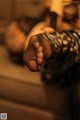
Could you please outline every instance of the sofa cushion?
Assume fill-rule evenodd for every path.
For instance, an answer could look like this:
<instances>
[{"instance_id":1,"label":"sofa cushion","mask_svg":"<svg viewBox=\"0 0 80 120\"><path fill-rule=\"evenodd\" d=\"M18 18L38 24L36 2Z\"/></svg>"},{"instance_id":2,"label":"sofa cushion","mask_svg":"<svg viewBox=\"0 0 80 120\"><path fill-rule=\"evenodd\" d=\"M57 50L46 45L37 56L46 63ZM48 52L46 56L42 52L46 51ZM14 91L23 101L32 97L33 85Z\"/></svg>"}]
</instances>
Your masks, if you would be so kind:
<instances>
[{"instance_id":1,"label":"sofa cushion","mask_svg":"<svg viewBox=\"0 0 80 120\"><path fill-rule=\"evenodd\" d=\"M59 87L52 85L52 86L42 82L40 77L40 73L35 73L30 71L26 68L23 66L16 64L11 61L8 53L5 47L4 46L0 46L0 97L1 99L5 99L13 102L18 103L25 105L32 106L30 107L35 107L41 109L51 111L53 113L65 116L68 116L69 114L69 97L70 93L69 91L69 87Z\"/></svg>"},{"instance_id":2,"label":"sofa cushion","mask_svg":"<svg viewBox=\"0 0 80 120\"><path fill-rule=\"evenodd\" d=\"M12 12L12 2L14 1L10 0L0 0L0 17L4 18L5 20L5 21L9 22L11 19L13 10Z\"/></svg>"},{"instance_id":3,"label":"sofa cushion","mask_svg":"<svg viewBox=\"0 0 80 120\"><path fill-rule=\"evenodd\" d=\"M5 19L5 21L9 22L14 19L22 16L28 16L35 17L39 17L41 14L45 9L44 0L14 0L16 1L12 0L0 0L0 17L1 17Z\"/></svg>"},{"instance_id":4,"label":"sofa cushion","mask_svg":"<svg viewBox=\"0 0 80 120\"><path fill-rule=\"evenodd\" d=\"M2 113L6 112L8 117L8 120L24 120L22 119L29 120L64 120L64 116L63 118L58 116L54 114L49 111L45 111L40 109L37 109L34 107L35 108L27 106L21 104L17 104L9 101L6 101L2 99L0 101L0 112ZM71 120L69 118L65 118L65 120Z\"/></svg>"}]
</instances>

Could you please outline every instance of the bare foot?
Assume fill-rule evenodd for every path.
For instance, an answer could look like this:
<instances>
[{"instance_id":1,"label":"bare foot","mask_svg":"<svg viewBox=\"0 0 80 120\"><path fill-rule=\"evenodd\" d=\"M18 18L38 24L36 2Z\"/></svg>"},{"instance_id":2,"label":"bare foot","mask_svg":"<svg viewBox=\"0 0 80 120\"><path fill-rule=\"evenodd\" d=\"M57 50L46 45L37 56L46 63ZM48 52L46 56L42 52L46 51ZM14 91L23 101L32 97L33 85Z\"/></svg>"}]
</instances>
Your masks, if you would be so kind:
<instances>
[{"instance_id":1,"label":"bare foot","mask_svg":"<svg viewBox=\"0 0 80 120\"><path fill-rule=\"evenodd\" d=\"M43 62L43 60L50 57L51 53L51 49L49 44L47 40L46 39L48 38L45 38L44 34L38 34L40 35L36 35L32 37L31 38L29 42L28 48L26 49L24 53L23 58L25 62L25 63L31 71L39 71Z\"/></svg>"},{"instance_id":2,"label":"bare foot","mask_svg":"<svg viewBox=\"0 0 80 120\"><path fill-rule=\"evenodd\" d=\"M18 53L22 52L24 48L24 44L26 37L24 33L24 32L21 31L18 26L16 22L15 22L10 25L9 26L6 31L5 36L5 43L9 51L14 53Z\"/></svg>"}]
</instances>

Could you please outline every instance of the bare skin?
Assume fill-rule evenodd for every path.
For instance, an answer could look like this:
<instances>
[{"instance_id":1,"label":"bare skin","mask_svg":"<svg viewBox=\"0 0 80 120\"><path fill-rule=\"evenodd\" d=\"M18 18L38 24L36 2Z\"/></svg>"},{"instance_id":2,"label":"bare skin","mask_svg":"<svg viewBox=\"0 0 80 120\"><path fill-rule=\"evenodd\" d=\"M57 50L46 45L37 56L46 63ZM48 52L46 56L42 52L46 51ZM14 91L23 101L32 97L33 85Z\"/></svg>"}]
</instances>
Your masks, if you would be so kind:
<instances>
[{"instance_id":1,"label":"bare skin","mask_svg":"<svg viewBox=\"0 0 80 120\"><path fill-rule=\"evenodd\" d=\"M49 42L44 38L46 37L39 37L40 32L37 36L36 33L34 36L33 34L29 41L28 46L25 51L23 58L24 58L25 63L31 71L39 71L41 68L42 64L44 60L50 58L51 54L51 50ZM46 27L43 29L43 33L48 33L46 34L53 32L55 32L53 31L55 30L50 27ZM65 31L67 28L68 30L72 28L68 23L63 23L63 25L62 25Z\"/></svg>"},{"instance_id":2,"label":"bare skin","mask_svg":"<svg viewBox=\"0 0 80 120\"><path fill-rule=\"evenodd\" d=\"M49 58L49 57L51 53L50 47L48 42L45 40L42 41L41 39L42 43L42 44L38 41L40 41L40 37L39 39L38 36L35 35L45 33L47 34L55 31L54 30L54 29L50 27L49 28L49 24L50 24L48 19L44 22L42 22L38 24L35 26L27 37L24 48L25 54L24 52L23 58L26 64L31 71L39 71L41 68L42 62L43 64L43 59Z\"/></svg>"},{"instance_id":3,"label":"bare skin","mask_svg":"<svg viewBox=\"0 0 80 120\"><path fill-rule=\"evenodd\" d=\"M38 36L33 36L32 38L31 36L28 47L25 52L23 57L25 62L25 63L31 71L39 71L41 68L41 66L43 62L43 60L49 58L51 55L51 49L49 44L46 40L42 39L44 40L40 39ZM38 41L42 40L41 41L41 42Z\"/></svg>"},{"instance_id":4,"label":"bare skin","mask_svg":"<svg viewBox=\"0 0 80 120\"><path fill-rule=\"evenodd\" d=\"M46 34L53 32L54 32L53 28L49 27L50 25L50 17L48 23L46 26L41 26L43 27L37 30L36 28L35 34L33 34L34 32L31 33L28 40L29 46L27 43L28 47L27 50L25 52L24 56L24 60L29 69L33 71L37 71L41 69L41 66L43 62L43 60L49 58L51 55L51 49L49 44L48 41L43 39L44 38L39 38L38 36L34 36L36 35L42 33L48 33ZM70 23L64 22L62 21L63 13L63 6L62 1L59 0L59 2L56 2L56 0L52 1L54 0L50 0L48 4L48 8L49 7L51 12L56 12L58 14L57 27L58 30L69 30L75 28L74 23L72 26ZM72 0L69 0L69 2L72 2ZM58 6L60 5L60 7L58 10ZM42 41L42 45L40 42L38 41ZM49 4L50 3L52 4ZM54 23L54 20L53 21ZM37 31L37 34L36 33ZM34 37L31 37L32 36Z\"/></svg>"}]
</instances>

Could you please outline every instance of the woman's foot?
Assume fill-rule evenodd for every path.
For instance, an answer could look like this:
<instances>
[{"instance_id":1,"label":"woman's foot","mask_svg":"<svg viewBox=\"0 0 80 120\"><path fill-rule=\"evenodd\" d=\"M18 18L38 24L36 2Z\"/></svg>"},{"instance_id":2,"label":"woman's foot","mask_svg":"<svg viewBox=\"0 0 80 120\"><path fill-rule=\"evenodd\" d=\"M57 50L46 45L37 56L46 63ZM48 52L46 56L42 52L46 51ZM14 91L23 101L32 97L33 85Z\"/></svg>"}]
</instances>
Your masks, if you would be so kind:
<instances>
[{"instance_id":1,"label":"woman's foot","mask_svg":"<svg viewBox=\"0 0 80 120\"><path fill-rule=\"evenodd\" d=\"M16 22L15 22L11 24L10 24L7 29L5 35L5 44L8 49L11 53L19 53L23 50L24 42L26 37L24 33L24 32L21 31Z\"/></svg>"},{"instance_id":2,"label":"woman's foot","mask_svg":"<svg viewBox=\"0 0 80 120\"><path fill-rule=\"evenodd\" d=\"M23 58L25 62L25 63L31 71L39 71L43 62L43 60L49 58L51 55L51 49L48 41L47 40L47 39L44 34L38 34L40 35L36 35L32 37L31 38L29 42L28 48L26 49L24 53Z\"/></svg>"}]
</instances>

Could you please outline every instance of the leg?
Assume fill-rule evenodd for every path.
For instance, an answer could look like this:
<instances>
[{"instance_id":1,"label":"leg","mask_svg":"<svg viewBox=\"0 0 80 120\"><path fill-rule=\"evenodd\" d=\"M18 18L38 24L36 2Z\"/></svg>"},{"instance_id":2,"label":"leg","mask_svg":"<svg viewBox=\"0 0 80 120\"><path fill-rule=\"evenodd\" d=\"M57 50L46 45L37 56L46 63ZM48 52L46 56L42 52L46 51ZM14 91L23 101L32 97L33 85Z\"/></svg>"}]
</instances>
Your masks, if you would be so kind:
<instances>
[{"instance_id":1,"label":"leg","mask_svg":"<svg viewBox=\"0 0 80 120\"><path fill-rule=\"evenodd\" d=\"M63 62L60 65L62 64L61 68L65 71L73 62L77 60L77 57L75 56L79 55L79 50L78 52L79 47L79 43L78 40L79 36L77 36L77 33L73 31L66 31L62 32L55 32L51 34L39 34L34 36L30 38L29 44L27 49L26 49L23 57L25 62L29 69L33 71L37 71L40 70L41 66L43 62L43 60L45 60L51 57L53 57L53 61L54 59L55 61L55 64L59 65L56 62L56 61L59 62ZM62 61L58 61L60 58L60 56L64 56L62 57Z\"/></svg>"},{"instance_id":2,"label":"leg","mask_svg":"<svg viewBox=\"0 0 80 120\"><path fill-rule=\"evenodd\" d=\"M26 65L29 65L29 69L34 70L32 71L40 70L41 65L43 60L43 45L45 49L44 53L45 52L46 57L50 56L47 54L50 54L50 48L48 42L44 39L43 35L40 34L43 33L47 33L47 34L54 31L51 27L48 27L48 22L46 21L44 22L42 22L36 25L32 30L27 37L25 44L24 51L25 51L24 56L25 57L23 57L25 62L29 64ZM31 56L33 56L32 60L30 62ZM47 52L47 47L49 49ZM37 62L39 63L37 65L36 61ZM38 34L38 36L35 35ZM41 39L41 43L40 41ZM29 42L29 46L28 44ZM34 37L31 37L32 36ZM43 38L40 38L41 37ZM36 60L37 58L37 61Z\"/></svg>"}]
</instances>

